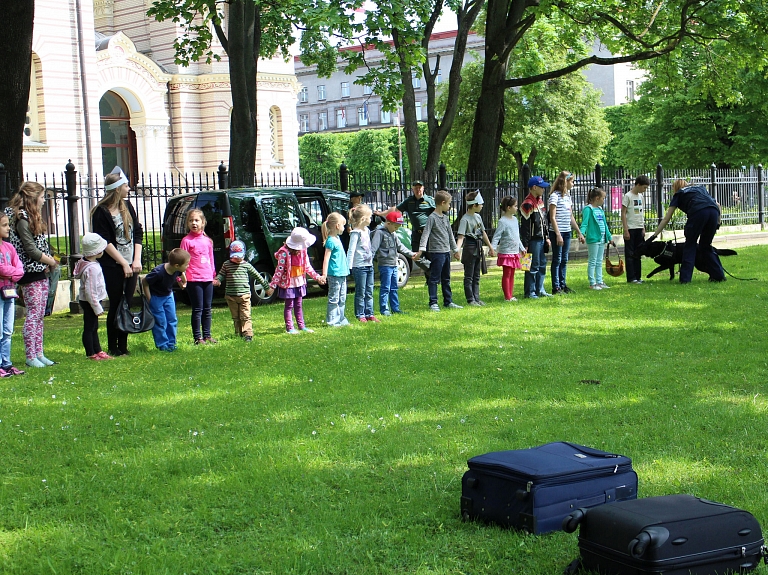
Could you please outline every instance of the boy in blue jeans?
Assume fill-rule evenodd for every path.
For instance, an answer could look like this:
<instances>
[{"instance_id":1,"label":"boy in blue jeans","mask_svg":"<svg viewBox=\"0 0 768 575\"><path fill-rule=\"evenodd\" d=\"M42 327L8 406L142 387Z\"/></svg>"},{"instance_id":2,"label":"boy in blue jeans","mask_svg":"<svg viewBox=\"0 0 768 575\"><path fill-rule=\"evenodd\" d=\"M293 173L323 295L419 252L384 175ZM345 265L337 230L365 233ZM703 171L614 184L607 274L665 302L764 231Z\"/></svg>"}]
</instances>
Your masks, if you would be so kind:
<instances>
[{"instance_id":1,"label":"boy in blue jeans","mask_svg":"<svg viewBox=\"0 0 768 575\"><path fill-rule=\"evenodd\" d=\"M397 237L396 232L405 221L401 212L396 210L386 214L386 222L375 231L371 244L371 250L378 262L380 278L380 313L384 316L390 316L394 313L400 314L404 313L399 306L398 281L397 265L398 261L398 252L410 258L416 254L404 247Z\"/></svg>"},{"instance_id":2,"label":"boy in blue jeans","mask_svg":"<svg viewBox=\"0 0 768 575\"><path fill-rule=\"evenodd\" d=\"M430 310L434 312L440 312L437 294L437 284L441 283L444 307L449 308L461 309L463 307L453 303L450 281L450 274L451 254L459 260L459 253L447 213L450 209L451 194L441 189L435 195L435 209L429 217L420 240L419 252L415 255L414 259L418 259L426 249L428 253L428 258L431 262L428 284Z\"/></svg>"},{"instance_id":3,"label":"boy in blue jeans","mask_svg":"<svg viewBox=\"0 0 768 575\"><path fill-rule=\"evenodd\" d=\"M152 331L156 347L161 351L171 352L176 350L177 319L174 297L171 289L176 281L183 290L187 285L185 273L190 261L190 253L177 247L169 253L167 263L158 266L145 276L143 283L143 291L155 319L155 323Z\"/></svg>"}]
</instances>

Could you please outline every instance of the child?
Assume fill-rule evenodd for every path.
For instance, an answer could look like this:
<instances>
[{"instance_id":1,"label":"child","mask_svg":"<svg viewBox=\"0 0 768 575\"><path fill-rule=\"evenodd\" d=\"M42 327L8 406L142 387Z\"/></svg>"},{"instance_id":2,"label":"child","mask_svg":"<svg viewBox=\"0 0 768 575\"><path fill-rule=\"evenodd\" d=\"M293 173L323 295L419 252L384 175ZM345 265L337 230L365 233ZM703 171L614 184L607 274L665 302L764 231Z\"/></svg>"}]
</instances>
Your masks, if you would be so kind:
<instances>
[{"instance_id":1,"label":"child","mask_svg":"<svg viewBox=\"0 0 768 575\"><path fill-rule=\"evenodd\" d=\"M520 254L524 255L526 251L520 239L518 221L515 215L517 211L517 199L511 196L507 196L502 199L500 206L501 217L499 219L492 241L492 248L498 252L497 265L501 266L503 271L502 280L502 289L506 301L518 301L514 296L514 279L515 269L521 269Z\"/></svg>"},{"instance_id":2,"label":"child","mask_svg":"<svg viewBox=\"0 0 768 575\"><path fill-rule=\"evenodd\" d=\"M24 276L24 268L16 250L8 240L10 233L10 221L7 214L0 212L0 326L2 326L2 333L0 337L0 377L8 377L14 375L21 375L25 373L12 365L10 357L12 336L13 332L15 315L15 300L18 296L15 283Z\"/></svg>"},{"instance_id":3,"label":"child","mask_svg":"<svg viewBox=\"0 0 768 575\"><path fill-rule=\"evenodd\" d=\"M437 293L437 284L441 283L444 307L448 308L459 309L463 308L452 301L452 295L450 283L450 273L451 253L459 260L458 248L454 239L447 213L450 209L451 196L447 191L441 190L435 194L435 209L429 217L420 240L419 250L416 255L415 259L419 258L426 249L428 253L428 258L431 262L428 282L430 311L439 312Z\"/></svg>"},{"instance_id":4,"label":"child","mask_svg":"<svg viewBox=\"0 0 768 575\"><path fill-rule=\"evenodd\" d=\"M211 335L213 280L216 274L213 252L213 242L204 232L206 224L206 219L202 211L198 209L191 209L187 215L187 227L189 232L182 240L180 248L190 253L190 260L186 275L187 281L187 288L192 308L191 323L195 345L219 343Z\"/></svg>"},{"instance_id":5,"label":"child","mask_svg":"<svg viewBox=\"0 0 768 575\"><path fill-rule=\"evenodd\" d=\"M642 284L641 257L635 255L637 248L645 241L644 200L644 194L650 185L650 179L646 175L641 175L636 178L633 188L623 196L621 212L623 235L625 242L626 269L627 283Z\"/></svg>"},{"instance_id":6,"label":"child","mask_svg":"<svg viewBox=\"0 0 768 575\"><path fill-rule=\"evenodd\" d=\"M226 282L225 298L229 307L232 317L236 335L243 338L246 342L252 341L253 332L251 318L251 299L250 278L259 282L269 297L274 291L262 275L249 263L245 261L245 244L241 241L235 241L230 244L230 259L225 261L214 281L214 285L219 286L222 282Z\"/></svg>"},{"instance_id":7,"label":"child","mask_svg":"<svg viewBox=\"0 0 768 575\"><path fill-rule=\"evenodd\" d=\"M145 276L143 283L143 290L155 320L152 331L155 344L160 351L172 352L176 350L177 320L174 296L172 292L173 284L177 281L182 290L187 287L186 273L191 257L188 252L179 248L170 251L168 255L168 262L155 267L150 273Z\"/></svg>"},{"instance_id":8,"label":"child","mask_svg":"<svg viewBox=\"0 0 768 575\"><path fill-rule=\"evenodd\" d=\"M530 269L524 273L524 298L535 299L541 297L552 297L544 288L547 261L546 254L551 246L548 229L547 209L542 199L542 195L550 185L540 176L534 176L529 179L528 184L529 193L523 200L519 210L521 218L520 223L520 233L521 241L527 253L531 255L531 262Z\"/></svg>"},{"instance_id":9,"label":"child","mask_svg":"<svg viewBox=\"0 0 768 575\"><path fill-rule=\"evenodd\" d=\"M602 261L606 243L614 245L602 207L605 197L605 192L600 188L594 187L588 194L588 205L582 210L582 222L580 232L585 235L588 251L588 277L591 290L610 289L603 281L602 268Z\"/></svg>"},{"instance_id":10,"label":"child","mask_svg":"<svg viewBox=\"0 0 768 575\"><path fill-rule=\"evenodd\" d=\"M97 361L114 359L101 349L98 332L98 316L103 314L104 310L100 302L108 297L107 290L101 266L97 261L103 254L109 243L96 233L87 233L82 237L81 246L83 258L76 263L74 270L74 278L80 281L78 298L83 314L84 328L83 326L82 342L88 359Z\"/></svg>"},{"instance_id":11,"label":"child","mask_svg":"<svg viewBox=\"0 0 768 575\"><path fill-rule=\"evenodd\" d=\"M574 292L566 283L567 266L573 229L578 233L578 239L580 243L586 242L579 230L572 212L572 203L571 190L574 185L575 176L567 171L562 171L558 176L553 184L549 198L549 222L550 226L549 235L552 252L551 275L552 287L552 294L569 294Z\"/></svg>"},{"instance_id":12,"label":"child","mask_svg":"<svg viewBox=\"0 0 768 575\"><path fill-rule=\"evenodd\" d=\"M322 276L327 282L328 288L328 305L326 319L326 325L334 327L342 327L350 324L345 316L345 307L347 286L346 278L349 273L347 258L340 240L338 236L343 232L346 221L344 217L333 211L322 225L322 232L325 250L323 265Z\"/></svg>"},{"instance_id":13,"label":"child","mask_svg":"<svg viewBox=\"0 0 768 575\"><path fill-rule=\"evenodd\" d=\"M379 301L380 313L385 316L390 316L394 313L401 314L406 313L400 310L399 304L397 263L398 259L398 252L413 258L416 254L404 247L395 233L404 222L403 214L396 210L386 214L386 222L375 231L371 244L371 250L379 262L380 284L380 296Z\"/></svg>"},{"instance_id":14,"label":"child","mask_svg":"<svg viewBox=\"0 0 768 575\"><path fill-rule=\"evenodd\" d=\"M350 210L350 224L351 230L347 256L347 260L355 281L355 295L354 299L355 315L359 322L379 322L373 311L373 290L374 284L373 255L371 247L370 231L368 227L371 221L372 211L367 205L361 204Z\"/></svg>"},{"instance_id":15,"label":"child","mask_svg":"<svg viewBox=\"0 0 768 575\"><path fill-rule=\"evenodd\" d=\"M296 334L303 331L313 334L313 330L306 327L303 316L302 299L306 294L306 273L322 285L326 284L324 279L311 266L307 252L307 248L314 244L315 238L310 232L303 228L295 227L284 245L276 253L277 266L269 287L274 290L279 285L278 296L285 301L284 316L287 334ZM294 328L291 312L295 313L298 330Z\"/></svg>"},{"instance_id":16,"label":"child","mask_svg":"<svg viewBox=\"0 0 768 575\"><path fill-rule=\"evenodd\" d=\"M483 242L489 247L489 254L492 258L495 254L487 235L481 217L479 213L482 209L484 201L479 190L468 193L465 199L467 205L466 212L459 221L457 249L464 247L461 258L464 269L464 292L469 306L483 306L486 304L479 298L479 287L481 270L485 257L483 250Z\"/></svg>"}]
</instances>

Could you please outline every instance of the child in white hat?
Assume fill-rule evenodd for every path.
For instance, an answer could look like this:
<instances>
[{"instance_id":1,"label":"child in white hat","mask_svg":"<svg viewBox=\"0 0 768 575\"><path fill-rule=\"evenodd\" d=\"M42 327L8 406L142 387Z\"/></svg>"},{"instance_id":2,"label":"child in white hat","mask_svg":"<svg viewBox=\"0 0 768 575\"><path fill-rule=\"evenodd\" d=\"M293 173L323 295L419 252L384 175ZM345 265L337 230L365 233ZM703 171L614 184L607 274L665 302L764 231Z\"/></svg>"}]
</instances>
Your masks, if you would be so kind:
<instances>
[{"instance_id":1,"label":"child in white hat","mask_svg":"<svg viewBox=\"0 0 768 575\"><path fill-rule=\"evenodd\" d=\"M102 269L96 260L102 256L108 243L97 233L86 233L81 239L81 250L84 257L76 263L74 270L74 278L80 281L78 298L83 314L84 325L82 339L86 354L88 358L96 361L114 359L101 349L98 333L98 317L105 312L100 302L108 297Z\"/></svg>"},{"instance_id":2,"label":"child in white hat","mask_svg":"<svg viewBox=\"0 0 768 575\"><path fill-rule=\"evenodd\" d=\"M284 317L286 326L286 331L291 334L297 334L301 331L312 333L314 331L306 327L303 316L302 300L306 293L306 279L304 275L308 275L324 286L325 280L312 267L307 252L307 248L313 245L316 239L308 230L300 227L295 227L283 246L275 254L277 265L270 285L271 289L278 288L278 297L285 301ZM294 327L292 315L295 314L298 330Z\"/></svg>"}]
</instances>

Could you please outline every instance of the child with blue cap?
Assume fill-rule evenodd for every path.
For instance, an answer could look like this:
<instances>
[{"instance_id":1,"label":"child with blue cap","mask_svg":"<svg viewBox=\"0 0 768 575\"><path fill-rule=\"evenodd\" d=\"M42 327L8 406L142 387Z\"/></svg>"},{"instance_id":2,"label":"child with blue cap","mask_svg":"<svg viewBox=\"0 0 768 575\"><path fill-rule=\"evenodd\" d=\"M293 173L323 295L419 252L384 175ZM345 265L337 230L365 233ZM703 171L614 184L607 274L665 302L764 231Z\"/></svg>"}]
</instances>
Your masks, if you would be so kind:
<instances>
[{"instance_id":1,"label":"child with blue cap","mask_svg":"<svg viewBox=\"0 0 768 575\"><path fill-rule=\"evenodd\" d=\"M249 263L245 261L246 251L245 243L238 240L230 243L230 259L224 262L214 281L214 287L226 282L225 297L232 316L236 335L247 341L252 341L253 332L251 318L251 292L250 283L251 279L258 281L269 297L274 291L264 277Z\"/></svg>"}]
</instances>

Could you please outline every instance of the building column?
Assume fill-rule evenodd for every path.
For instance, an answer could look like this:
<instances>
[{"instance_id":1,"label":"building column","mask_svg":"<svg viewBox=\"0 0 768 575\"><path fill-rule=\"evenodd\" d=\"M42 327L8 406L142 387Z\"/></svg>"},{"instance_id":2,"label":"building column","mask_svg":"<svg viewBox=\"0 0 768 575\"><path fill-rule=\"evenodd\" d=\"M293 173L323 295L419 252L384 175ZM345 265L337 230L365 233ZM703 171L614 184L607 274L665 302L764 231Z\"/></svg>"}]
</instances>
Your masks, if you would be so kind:
<instances>
[{"instance_id":1,"label":"building column","mask_svg":"<svg viewBox=\"0 0 768 575\"><path fill-rule=\"evenodd\" d=\"M131 126L136 134L136 138L139 174L139 178L143 174L145 178L151 174L153 177L158 174L166 174L169 170L169 157L168 124L162 125L143 124L141 125Z\"/></svg>"}]
</instances>

